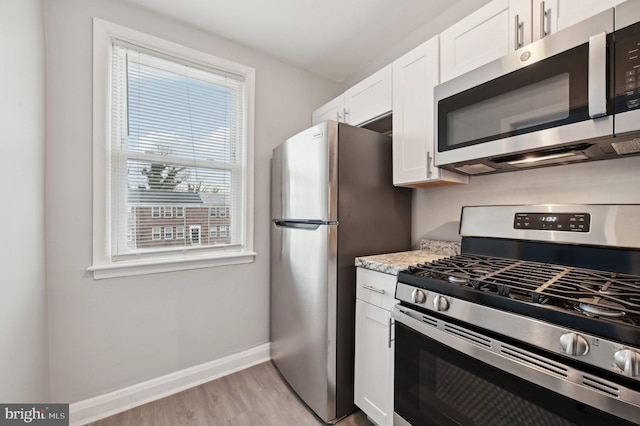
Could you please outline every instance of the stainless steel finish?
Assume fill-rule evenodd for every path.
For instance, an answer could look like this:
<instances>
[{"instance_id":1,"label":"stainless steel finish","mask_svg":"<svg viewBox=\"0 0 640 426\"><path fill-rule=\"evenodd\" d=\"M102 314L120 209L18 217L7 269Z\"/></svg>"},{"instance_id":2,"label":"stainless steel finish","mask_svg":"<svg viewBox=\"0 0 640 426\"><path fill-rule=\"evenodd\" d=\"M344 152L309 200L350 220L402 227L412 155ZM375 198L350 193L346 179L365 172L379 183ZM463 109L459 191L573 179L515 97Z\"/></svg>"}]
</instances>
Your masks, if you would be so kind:
<instances>
[{"instance_id":1,"label":"stainless steel finish","mask_svg":"<svg viewBox=\"0 0 640 426\"><path fill-rule=\"evenodd\" d=\"M586 339L580 335L576 333L570 332L565 334L560 337L560 342L562 347L566 354L573 356L583 356L587 354L589 350L589 345Z\"/></svg>"},{"instance_id":2,"label":"stainless steel finish","mask_svg":"<svg viewBox=\"0 0 640 426\"><path fill-rule=\"evenodd\" d=\"M472 236L505 238L521 240L547 241L557 243L570 243L618 247L640 248L640 205L563 205L550 204L544 205L484 206L477 206L463 207L460 230L460 236ZM513 225L515 213L591 213L591 232L587 233L514 229Z\"/></svg>"},{"instance_id":3,"label":"stainless steel finish","mask_svg":"<svg viewBox=\"0 0 640 426\"><path fill-rule=\"evenodd\" d=\"M633 24L637 23L640 19L640 2L636 1L626 1L616 6L615 11L615 26L616 30L621 29Z\"/></svg>"},{"instance_id":4,"label":"stainless steel finish","mask_svg":"<svg viewBox=\"0 0 640 426\"><path fill-rule=\"evenodd\" d=\"M540 3L540 40L548 35L549 35L550 31L548 30L548 26L547 22L550 20L549 17L549 12L546 8L545 4L545 0Z\"/></svg>"},{"instance_id":5,"label":"stainless steel finish","mask_svg":"<svg viewBox=\"0 0 640 426\"><path fill-rule=\"evenodd\" d=\"M393 425L396 426L412 426L412 425L399 415L395 412L393 414Z\"/></svg>"},{"instance_id":6,"label":"stainless steel finish","mask_svg":"<svg viewBox=\"0 0 640 426\"><path fill-rule=\"evenodd\" d=\"M422 334L481 361L546 388L609 413L613 413L632 422L640 423L640 392L600 378L594 377L578 369L505 343L499 340L431 316L397 305L392 310L392 316L396 322L400 322Z\"/></svg>"},{"instance_id":7,"label":"stainless steel finish","mask_svg":"<svg viewBox=\"0 0 640 426\"><path fill-rule=\"evenodd\" d=\"M368 130L330 121L299 133L274 149L272 161L271 292L270 304L271 357L279 372L305 403L327 424L354 411L353 396L354 324L355 312L355 256L410 250L410 216L411 190L402 188L394 188L392 184L391 146L390 137Z\"/></svg>"},{"instance_id":8,"label":"stainless steel finish","mask_svg":"<svg viewBox=\"0 0 640 426\"><path fill-rule=\"evenodd\" d=\"M515 50L517 50L524 45L521 37L521 33L523 29L524 23L519 21L519 16L517 13L515 16Z\"/></svg>"},{"instance_id":9,"label":"stainless steel finish","mask_svg":"<svg viewBox=\"0 0 640 426\"><path fill-rule=\"evenodd\" d=\"M432 163L433 159L430 152L428 150L426 154L427 156L427 177L430 178L432 177Z\"/></svg>"},{"instance_id":10,"label":"stainless steel finish","mask_svg":"<svg viewBox=\"0 0 640 426\"><path fill-rule=\"evenodd\" d=\"M624 349L634 349L614 341L585 333L581 333L582 338L586 341L590 348L585 355L575 356L568 355L561 344L561 336L574 331L570 329L524 316L496 309L486 306L447 296L449 302L449 308L445 311L440 311L441 315L453 318L476 326L532 345L556 354L578 360L585 363L620 375L624 375L623 371L613 363L614 354L618 351ZM417 288L398 281L396 293L396 299L411 304L415 304L412 300L412 293ZM423 309L435 311L434 303L438 293L431 291L427 293L426 303L418 305ZM640 381L640 376L633 379Z\"/></svg>"},{"instance_id":11,"label":"stainless steel finish","mask_svg":"<svg viewBox=\"0 0 640 426\"><path fill-rule=\"evenodd\" d=\"M633 377L640 375L640 353L636 351L629 349L622 349L624 350L617 351L614 355L615 364L623 371L625 375Z\"/></svg>"},{"instance_id":12,"label":"stainless steel finish","mask_svg":"<svg viewBox=\"0 0 640 426\"><path fill-rule=\"evenodd\" d=\"M284 142L274 150L272 169L277 172L272 174L272 185L279 193L277 198L272 201L272 218L329 221L337 221L337 206L333 196L337 190L336 185L337 159L333 153L335 149L335 142L336 122L325 122L306 130ZM314 191L308 190L315 187Z\"/></svg>"},{"instance_id":13,"label":"stainless steel finish","mask_svg":"<svg viewBox=\"0 0 640 426\"><path fill-rule=\"evenodd\" d=\"M322 418L328 420L336 417L335 396L336 392L335 373L336 369L335 332L335 315L329 314L336 310L336 276L332 271L336 269L337 255L337 225L325 225L313 230L273 226L272 231L272 282L278 283L271 288L272 307L271 318L272 357L280 372L303 400ZM282 309L289 304L304 308L292 312L292 308ZM314 256L299 256L299 253L313 252Z\"/></svg>"},{"instance_id":14,"label":"stainless steel finish","mask_svg":"<svg viewBox=\"0 0 640 426\"><path fill-rule=\"evenodd\" d=\"M615 125L615 134L623 140L630 140L638 137L638 123L640 123L640 109L628 111L622 113L616 114ZM627 1L615 7L615 24L616 30L624 28L640 21L640 2L636 1ZM630 132L635 132L636 134L626 135Z\"/></svg>"},{"instance_id":15,"label":"stainless steel finish","mask_svg":"<svg viewBox=\"0 0 640 426\"><path fill-rule=\"evenodd\" d=\"M418 304L422 304L426 301L426 297L425 293L421 290L417 289L414 289L411 294L411 302L414 303Z\"/></svg>"},{"instance_id":16,"label":"stainless steel finish","mask_svg":"<svg viewBox=\"0 0 640 426\"><path fill-rule=\"evenodd\" d=\"M391 348L393 339L392 340L393 321L391 317L389 317L388 322L388 346L389 350Z\"/></svg>"},{"instance_id":17,"label":"stainless steel finish","mask_svg":"<svg viewBox=\"0 0 640 426\"><path fill-rule=\"evenodd\" d=\"M364 285L363 288L380 294L385 294L385 290L383 289L379 289L375 287L368 285Z\"/></svg>"},{"instance_id":18,"label":"stainless steel finish","mask_svg":"<svg viewBox=\"0 0 640 426\"><path fill-rule=\"evenodd\" d=\"M550 57L585 43L591 36L604 32L610 34L613 30L613 8L526 46L526 51L531 52L527 61L521 61L521 51L511 53L504 57L436 86L434 92L436 106L439 101ZM460 162L538 149L590 139L609 137L613 135L613 116L607 116L595 119L506 138L458 148L452 150L435 152L435 165L440 166ZM438 108L434 108L435 129L433 134L438 135ZM602 80L602 91L607 86Z\"/></svg>"},{"instance_id":19,"label":"stainless steel finish","mask_svg":"<svg viewBox=\"0 0 640 426\"><path fill-rule=\"evenodd\" d=\"M445 311L449 309L449 302L446 298L446 297L439 295L435 295L437 296L434 296L433 304L434 310L439 311Z\"/></svg>"},{"instance_id":20,"label":"stainless steel finish","mask_svg":"<svg viewBox=\"0 0 640 426\"><path fill-rule=\"evenodd\" d=\"M607 111L607 96L606 92L607 88L606 79L607 72L606 65L606 31L589 37L589 67L588 71L589 81L588 93L589 99L589 116L594 118L606 115Z\"/></svg>"}]
</instances>

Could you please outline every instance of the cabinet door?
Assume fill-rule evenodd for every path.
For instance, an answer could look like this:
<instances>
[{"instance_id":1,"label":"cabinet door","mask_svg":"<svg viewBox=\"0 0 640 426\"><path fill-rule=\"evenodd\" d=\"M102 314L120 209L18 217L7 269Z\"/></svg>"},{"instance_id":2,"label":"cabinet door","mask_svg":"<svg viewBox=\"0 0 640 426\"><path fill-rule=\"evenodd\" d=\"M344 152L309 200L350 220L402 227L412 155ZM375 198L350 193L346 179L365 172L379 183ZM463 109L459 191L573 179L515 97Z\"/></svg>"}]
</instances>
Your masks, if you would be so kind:
<instances>
[{"instance_id":1,"label":"cabinet door","mask_svg":"<svg viewBox=\"0 0 640 426\"><path fill-rule=\"evenodd\" d=\"M390 312L386 310L357 299L356 301L355 348L354 403L379 426L392 425L393 421L393 348L391 342L391 321Z\"/></svg>"},{"instance_id":2,"label":"cabinet door","mask_svg":"<svg viewBox=\"0 0 640 426\"><path fill-rule=\"evenodd\" d=\"M556 32L558 23L558 0L533 0L532 5L532 29L533 33L532 40L536 41Z\"/></svg>"},{"instance_id":3,"label":"cabinet door","mask_svg":"<svg viewBox=\"0 0 640 426\"><path fill-rule=\"evenodd\" d=\"M516 50L532 42L532 0L509 0L509 23L511 30L508 34L509 40L509 52Z\"/></svg>"},{"instance_id":4,"label":"cabinet door","mask_svg":"<svg viewBox=\"0 0 640 426\"><path fill-rule=\"evenodd\" d=\"M494 0L447 29L440 34L440 66L441 72L440 79L442 83L468 71L506 55L509 51L509 35L513 28L509 20L509 0Z\"/></svg>"},{"instance_id":5,"label":"cabinet door","mask_svg":"<svg viewBox=\"0 0 640 426\"><path fill-rule=\"evenodd\" d=\"M344 117L344 95L342 94L327 103L316 110L312 112L312 126L325 121L330 120L341 122L345 122Z\"/></svg>"},{"instance_id":6,"label":"cabinet door","mask_svg":"<svg viewBox=\"0 0 640 426\"><path fill-rule=\"evenodd\" d=\"M468 177L452 173L435 167L433 162L434 148L434 98L433 89L438 83L438 37L436 36L400 58L393 63L393 158L393 174L394 186L420 186L446 180L461 183L468 183Z\"/></svg>"},{"instance_id":7,"label":"cabinet door","mask_svg":"<svg viewBox=\"0 0 640 426\"><path fill-rule=\"evenodd\" d=\"M558 0L558 8L557 27L559 31L577 23L596 14L623 2L625 0ZM638 0L629 0L633 2Z\"/></svg>"},{"instance_id":8,"label":"cabinet door","mask_svg":"<svg viewBox=\"0 0 640 426\"><path fill-rule=\"evenodd\" d=\"M390 64L349 89L344 93L345 99L346 122L353 125L360 125L379 117L389 114L392 108L392 66Z\"/></svg>"}]
</instances>

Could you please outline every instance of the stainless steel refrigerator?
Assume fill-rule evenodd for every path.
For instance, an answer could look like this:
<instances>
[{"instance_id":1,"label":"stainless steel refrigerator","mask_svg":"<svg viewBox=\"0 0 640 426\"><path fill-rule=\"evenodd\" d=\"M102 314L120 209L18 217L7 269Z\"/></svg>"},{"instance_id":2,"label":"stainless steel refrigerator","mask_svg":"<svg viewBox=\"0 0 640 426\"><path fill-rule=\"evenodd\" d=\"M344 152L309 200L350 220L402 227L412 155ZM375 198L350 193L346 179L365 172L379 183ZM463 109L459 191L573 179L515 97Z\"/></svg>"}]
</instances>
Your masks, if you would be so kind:
<instances>
[{"instance_id":1,"label":"stainless steel refrigerator","mask_svg":"<svg viewBox=\"0 0 640 426\"><path fill-rule=\"evenodd\" d=\"M355 411L353 400L355 285L354 257L410 250L410 226L411 194L409 189L392 186L391 136L340 123L328 121L306 130L290 138L273 150L272 164L271 281L271 354L273 362L281 375L305 403L327 424Z\"/></svg>"}]
</instances>

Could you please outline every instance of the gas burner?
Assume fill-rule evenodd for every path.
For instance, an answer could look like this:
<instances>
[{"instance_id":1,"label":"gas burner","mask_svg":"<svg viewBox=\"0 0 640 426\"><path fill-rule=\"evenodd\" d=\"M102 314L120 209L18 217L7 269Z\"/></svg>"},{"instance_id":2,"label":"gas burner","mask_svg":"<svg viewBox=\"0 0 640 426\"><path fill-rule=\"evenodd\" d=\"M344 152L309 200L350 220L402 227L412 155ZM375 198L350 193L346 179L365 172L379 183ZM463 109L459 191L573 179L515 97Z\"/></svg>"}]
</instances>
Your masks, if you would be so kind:
<instances>
[{"instance_id":1,"label":"gas burner","mask_svg":"<svg viewBox=\"0 0 640 426\"><path fill-rule=\"evenodd\" d=\"M455 284L466 284L470 283L470 281L469 277L459 276L455 276L451 275L453 276L448 276L448 281Z\"/></svg>"},{"instance_id":2,"label":"gas burner","mask_svg":"<svg viewBox=\"0 0 640 426\"><path fill-rule=\"evenodd\" d=\"M471 272L476 275L479 276L487 275L489 272L489 270L481 269L472 269Z\"/></svg>"},{"instance_id":3,"label":"gas burner","mask_svg":"<svg viewBox=\"0 0 640 426\"><path fill-rule=\"evenodd\" d=\"M588 315L610 318L622 318L625 314L623 305L613 302L605 300L598 301L597 298L580 298L579 310Z\"/></svg>"}]
</instances>

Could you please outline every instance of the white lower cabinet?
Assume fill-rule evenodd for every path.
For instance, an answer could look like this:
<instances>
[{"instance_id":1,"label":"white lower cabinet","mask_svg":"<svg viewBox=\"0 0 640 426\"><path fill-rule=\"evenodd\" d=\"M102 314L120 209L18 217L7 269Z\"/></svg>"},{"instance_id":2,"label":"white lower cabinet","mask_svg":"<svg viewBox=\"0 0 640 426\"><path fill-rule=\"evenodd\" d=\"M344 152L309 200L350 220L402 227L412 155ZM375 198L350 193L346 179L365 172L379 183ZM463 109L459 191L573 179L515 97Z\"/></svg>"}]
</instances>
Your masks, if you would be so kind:
<instances>
[{"instance_id":1,"label":"white lower cabinet","mask_svg":"<svg viewBox=\"0 0 640 426\"><path fill-rule=\"evenodd\" d=\"M354 387L354 402L367 416L373 422L379 426L391 426L393 421L393 328L390 313L390 307L396 302L393 298L396 280L395 276L361 268L357 268L357 293L355 317L355 364Z\"/></svg>"}]
</instances>

